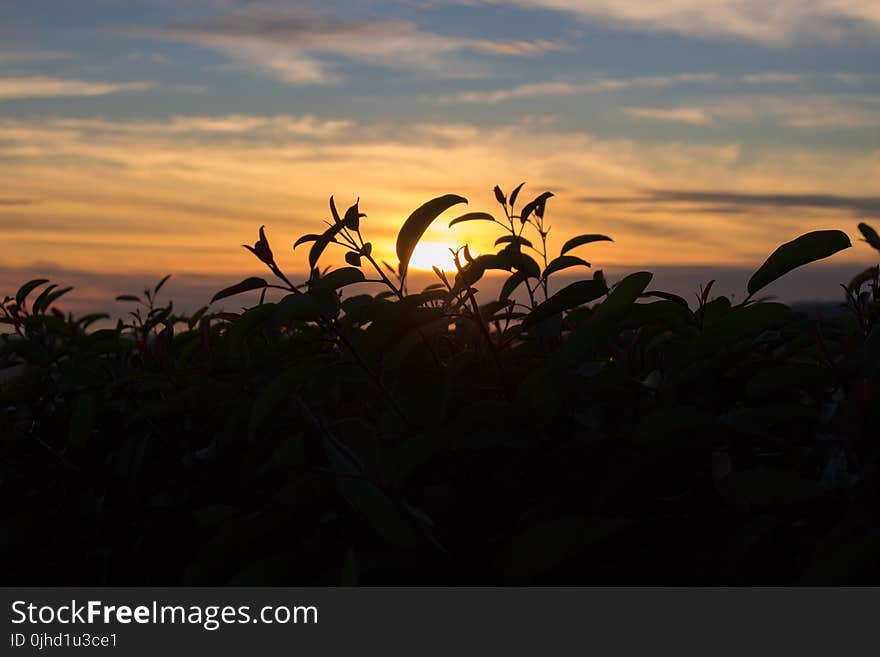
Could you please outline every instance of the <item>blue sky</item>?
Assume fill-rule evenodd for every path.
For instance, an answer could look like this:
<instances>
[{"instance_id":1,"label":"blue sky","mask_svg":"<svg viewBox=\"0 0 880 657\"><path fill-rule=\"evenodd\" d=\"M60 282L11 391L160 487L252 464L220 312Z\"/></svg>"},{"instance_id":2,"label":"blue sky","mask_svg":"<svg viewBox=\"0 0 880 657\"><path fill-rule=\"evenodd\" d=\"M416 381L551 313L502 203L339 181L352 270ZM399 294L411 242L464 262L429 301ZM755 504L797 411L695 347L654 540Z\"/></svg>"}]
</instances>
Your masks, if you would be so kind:
<instances>
[{"instance_id":1,"label":"blue sky","mask_svg":"<svg viewBox=\"0 0 880 657\"><path fill-rule=\"evenodd\" d=\"M325 218L328 195L351 202L360 195L379 246L391 254L395 229L412 208L437 193L463 193L475 209L492 210L492 185L510 188L525 179L531 192L555 191L548 213L560 240L576 231L608 232L617 242L599 247L591 258L610 267L710 265L755 267L776 245L810 229L836 227L854 236L858 220L880 223L880 4L866 0L793 0L771 3L737 0L672 0L654 5L636 0L405 1L395 2L238 2L233 0L0 2L0 236L20 246L0 259L0 283L53 267L94 282L93 297L106 292L108 275L178 273L232 278L252 266L235 248L262 224L288 244ZM426 240L492 246L478 229L451 233L438 224ZM872 254L860 243L841 262L868 263ZM301 266L302 255L289 253L291 269Z\"/></svg>"}]
</instances>

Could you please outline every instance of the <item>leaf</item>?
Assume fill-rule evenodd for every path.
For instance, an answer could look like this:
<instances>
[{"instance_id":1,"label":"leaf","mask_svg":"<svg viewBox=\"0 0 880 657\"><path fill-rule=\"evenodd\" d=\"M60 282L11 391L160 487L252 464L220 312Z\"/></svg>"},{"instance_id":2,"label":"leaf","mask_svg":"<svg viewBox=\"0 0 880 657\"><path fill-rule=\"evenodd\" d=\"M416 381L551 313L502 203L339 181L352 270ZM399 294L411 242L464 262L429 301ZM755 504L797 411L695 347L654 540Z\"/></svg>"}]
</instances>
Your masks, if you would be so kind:
<instances>
[{"instance_id":1,"label":"leaf","mask_svg":"<svg viewBox=\"0 0 880 657\"><path fill-rule=\"evenodd\" d=\"M318 234L306 234L297 239L293 246L294 250L301 244L318 240L322 237Z\"/></svg>"},{"instance_id":2,"label":"leaf","mask_svg":"<svg viewBox=\"0 0 880 657\"><path fill-rule=\"evenodd\" d=\"M359 221L362 215L360 214L357 202L349 207L342 220L345 227L351 230L358 231L359 229Z\"/></svg>"},{"instance_id":3,"label":"leaf","mask_svg":"<svg viewBox=\"0 0 880 657\"><path fill-rule=\"evenodd\" d=\"M880 235L870 226L865 223L859 223L858 228L864 237L866 242L875 249L880 250Z\"/></svg>"},{"instance_id":4,"label":"leaf","mask_svg":"<svg viewBox=\"0 0 880 657\"><path fill-rule=\"evenodd\" d=\"M520 246L533 247L532 243L527 239L523 237L516 235L503 235L496 240L494 244L496 246L503 243L507 243Z\"/></svg>"},{"instance_id":5,"label":"leaf","mask_svg":"<svg viewBox=\"0 0 880 657\"><path fill-rule=\"evenodd\" d=\"M504 205L506 204L506 199L504 193L498 185L495 186L493 190L495 197L499 204Z\"/></svg>"},{"instance_id":6,"label":"leaf","mask_svg":"<svg viewBox=\"0 0 880 657\"><path fill-rule=\"evenodd\" d=\"M337 289L349 285L364 282L365 277L362 271L354 267L344 267L330 271L324 276L313 282L313 286L317 289Z\"/></svg>"},{"instance_id":7,"label":"leaf","mask_svg":"<svg viewBox=\"0 0 880 657\"><path fill-rule=\"evenodd\" d=\"M564 344L553 356L553 365L569 366L578 364L597 349L605 344L616 335L620 324L627 315L630 309L651 281L653 275L648 272L637 272L628 276L615 286L607 298L597 306L589 320L575 329Z\"/></svg>"},{"instance_id":8,"label":"leaf","mask_svg":"<svg viewBox=\"0 0 880 657\"><path fill-rule=\"evenodd\" d=\"M140 303L141 299L135 295L120 295L116 297L116 301L120 301L135 302Z\"/></svg>"},{"instance_id":9,"label":"leaf","mask_svg":"<svg viewBox=\"0 0 880 657\"><path fill-rule=\"evenodd\" d=\"M514 206L520 191L526 182L522 182L515 188L511 194L509 203L511 208Z\"/></svg>"},{"instance_id":10,"label":"leaf","mask_svg":"<svg viewBox=\"0 0 880 657\"><path fill-rule=\"evenodd\" d=\"M38 314L41 312L40 309L47 295L51 293L56 287L57 289L57 284L51 284L42 290L42 291L35 300L32 305L32 310L34 314Z\"/></svg>"},{"instance_id":11,"label":"leaf","mask_svg":"<svg viewBox=\"0 0 880 657\"><path fill-rule=\"evenodd\" d=\"M44 291L33 304L33 313L39 313L44 312L59 298L73 289L71 286L50 292L53 286L45 289Z\"/></svg>"},{"instance_id":12,"label":"leaf","mask_svg":"<svg viewBox=\"0 0 880 657\"><path fill-rule=\"evenodd\" d=\"M334 197L331 195L329 202L330 207L333 219L335 224L342 223L337 209L335 204Z\"/></svg>"},{"instance_id":13,"label":"leaf","mask_svg":"<svg viewBox=\"0 0 880 657\"><path fill-rule=\"evenodd\" d=\"M546 279L551 274L564 269L577 266L591 267L590 263L578 257L574 256L563 255L556 258L551 261L543 272L541 277Z\"/></svg>"},{"instance_id":14,"label":"leaf","mask_svg":"<svg viewBox=\"0 0 880 657\"><path fill-rule=\"evenodd\" d=\"M361 267L361 257L359 253L352 251L350 251L345 254L345 261L354 267Z\"/></svg>"},{"instance_id":15,"label":"leaf","mask_svg":"<svg viewBox=\"0 0 880 657\"><path fill-rule=\"evenodd\" d=\"M753 294L790 271L805 264L828 257L846 248L851 247L850 238L840 230L821 230L805 234L788 243L784 244L774 251L749 281L747 287L749 294Z\"/></svg>"},{"instance_id":16,"label":"leaf","mask_svg":"<svg viewBox=\"0 0 880 657\"><path fill-rule=\"evenodd\" d=\"M449 208L460 203L468 203L466 198L452 194L448 194L429 201L415 210L404 223L399 232L396 243L396 251L399 261L399 271L401 278L405 277L411 256L418 242L430 224L443 212Z\"/></svg>"},{"instance_id":17,"label":"leaf","mask_svg":"<svg viewBox=\"0 0 880 657\"><path fill-rule=\"evenodd\" d=\"M504 300L509 299L510 295L514 292L516 288L526 280L527 276L521 271L516 271L509 277L507 279L503 285L499 296L499 300Z\"/></svg>"},{"instance_id":18,"label":"leaf","mask_svg":"<svg viewBox=\"0 0 880 657\"><path fill-rule=\"evenodd\" d=\"M48 279L35 279L26 283L20 287L15 296L16 302L20 307L23 304L27 296L37 287L48 282Z\"/></svg>"},{"instance_id":19,"label":"leaf","mask_svg":"<svg viewBox=\"0 0 880 657\"><path fill-rule=\"evenodd\" d=\"M563 288L533 309L523 321L523 328L527 328L541 321L564 311L593 301L606 294L608 290L604 282L593 280L577 281Z\"/></svg>"},{"instance_id":20,"label":"leaf","mask_svg":"<svg viewBox=\"0 0 880 657\"><path fill-rule=\"evenodd\" d=\"M526 223L530 215L534 212L539 217L543 217L543 209L547 199L553 196L553 193L548 191L543 193L524 206L521 213L520 219L522 223Z\"/></svg>"},{"instance_id":21,"label":"leaf","mask_svg":"<svg viewBox=\"0 0 880 657\"><path fill-rule=\"evenodd\" d=\"M330 242L335 242L335 235L341 231L345 224L342 223L331 226L321 235L315 240L310 250L308 258L311 271L314 270L320 257Z\"/></svg>"},{"instance_id":22,"label":"leaf","mask_svg":"<svg viewBox=\"0 0 880 657\"><path fill-rule=\"evenodd\" d=\"M337 304L336 295L331 292L325 293L311 292L307 294L294 293L286 296L277 303L273 321L280 323L286 323L292 321L316 321L323 316L331 316L335 314Z\"/></svg>"},{"instance_id":23,"label":"leaf","mask_svg":"<svg viewBox=\"0 0 880 657\"><path fill-rule=\"evenodd\" d=\"M712 354L724 347L744 339L756 336L766 331L778 328L788 323L794 316L793 311L782 303L757 303L735 308L720 317L705 329L701 335L690 347L690 352L693 357L700 357Z\"/></svg>"},{"instance_id":24,"label":"leaf","mask_svg":"<svg viewBox=\"0 0 880 657\"><path fill-rule=\"evenodd\" d=\"M589 243L600 241L614 241L610 237L600 234L582 234L568 240L563 246L560 252L560 255L564 255L569 251L579 246Z\"/></svg>"},{"instance_id":25,"label":"leaf","mask_svg":"<svg viewBox=\"0 0 880 657\"><path fill-rule=\"evenodd\" d=\"M168 274L161 279L156 285L154 289L154 294L158 294L158 293L169 279L170 279L172 275Z\"/></svg>"},{"instance_id":26,"label":"leaf","mask_svg":"<svg viewBox=\"0 0 880 657\"><path fill-rule=\"evenodd\" d=\"M215 294L211 300L211 304L221 299L236 295L245 292L253 290L265 288L268 284L266 280L258 277L250 277L237 284L224 289Z\"/></svg>"},{"instance_id":27,"label":"leaf","mask_svg":"<svg viewBox=\"0 0 880 657\"><path fill-rule=\"evenodd\" d=\"M484 212L472 212L461 215L450 221L449 226L450 228L455 225L463 222L479 220L491 221L495 222L495 218L491 214Z\"/></svg>"}]
</instances>

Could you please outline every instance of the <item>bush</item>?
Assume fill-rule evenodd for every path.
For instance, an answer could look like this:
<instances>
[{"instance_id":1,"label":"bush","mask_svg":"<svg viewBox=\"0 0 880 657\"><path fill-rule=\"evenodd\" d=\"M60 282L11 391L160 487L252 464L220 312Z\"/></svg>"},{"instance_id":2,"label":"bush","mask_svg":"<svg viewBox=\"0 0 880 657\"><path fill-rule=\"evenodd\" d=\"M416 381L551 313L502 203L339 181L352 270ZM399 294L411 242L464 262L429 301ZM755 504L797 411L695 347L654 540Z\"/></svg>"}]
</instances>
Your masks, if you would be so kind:
<instances>
[{"instance_id":1,"label":"bush","mask_svg":"<svg viewBox=\"0 0 880 657\"><path fill-rule=\"evenodd\" d=\"M549 191L516 210L520 186L509 196L494 188L504 217L472 211L449 222L492 221L502 229L497 252L473 257L465 245L454 254L457 272L416 293L407 291L407 262L429 223L466 199L452 194L428 201L406 220L397 239L398 267L378 262L360 229L363 216L355 202L341 217L332 199L326 230L297 240L308 247L309 279L294 285L277 262L264 231L250 249L275 279L250 278L217 293L212 301L259 290L259 303L239 313L200 311L187 317L158 302L165 279L142 296L119 297L136 305L127 323L92 331L107 315L66 316L53 305L67 292L44 280L30 281L2 303L2 365L18 369L2 386L2 580L7 584L174 584L503 583L716 584L863 583L880 581L877 404L874 392L880 367L878 267L869 268L845 287L847 313L819 321L755 296L778 276L851 246L842 231L811 232L777 249L749 280L747 298L739 305L702 287L695 308L677 295L650 289L651 273L636 272L609 286L601 271L549 292L559 271L591 267L578 253L607 235L576 235L552 258L544 218ZM490 270L508 271L499 299L478 299L474 286ZM320 268L326 248L345 248L346 268ZM368 278L385 286L377 294L342 294ZM861 223L865 240L880 249L877 233ZM272 289L285 292L277 302L265 301Z\"/></svg>"}]
</instances>

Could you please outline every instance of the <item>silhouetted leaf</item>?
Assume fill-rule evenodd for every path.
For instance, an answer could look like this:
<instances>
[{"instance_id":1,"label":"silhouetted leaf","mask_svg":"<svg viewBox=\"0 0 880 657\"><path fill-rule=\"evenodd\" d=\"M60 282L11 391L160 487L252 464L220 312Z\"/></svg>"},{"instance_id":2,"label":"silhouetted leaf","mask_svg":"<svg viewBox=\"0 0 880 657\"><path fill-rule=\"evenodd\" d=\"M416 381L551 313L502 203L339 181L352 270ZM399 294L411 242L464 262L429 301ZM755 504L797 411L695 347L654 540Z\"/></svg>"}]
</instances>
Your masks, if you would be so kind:
<instances>
[{"instance_id":1,"label":"silhouetted leaf","mask_svg":"<svg viewBox=\"0 0 880 657\"><path fill-rule=\"evenodd\" d=\"M335 224L341 223L340 216L336 207L334 197L331 195L329 202L330 207L333 219Z\"/></svg>"},{"instance_id":2,"label":"silhouetted leaf","mask_svg":"<svg viewBox=\"0 0 880 657\"><path fill-rule=\"evenodd\" d=\"M524 206L521 212L520 219L522 223L525 223L533 212L539 217L543 217L544 207L548 198L553 197L553 193L548 191L543 193Z\"/></svg>"},{"instance_id":3,"label":"silhouetted leaf","mask_svg":"<svg viewBox=\"0 0 880 657\"><path fill-rule=\"evenodd\" d=\"M574 256L563 255L556 258L551 261L541 275L542 278L546 278L551 274L567 268L578 266L591 267L590 263L578 257Z\"/></svg>"},{"instance_id":4,"label":"silhouetted leaf","mask_svg":"<svg viewBox=\"0 0 880 657\"><path fill-rule=\"evenodd\" d=\"M496 185L493 190L495 197L499 204L506 205L506 198L503 192L500 187Z\"/></svg>"},{"instance_id":5,"label":"silhouetted leaf","mask_svg":"<svg viewBox=\"0 0 880 657\"><path fill-rule=\"evenodd\" d=\"M135 295L120 295L116 297L116 301L120 301L135 302L140 303L141 299Z\"/></svg>"},{"instance_id":6,"label":"silhouetted leaf","mask_svg":"<svg viewBox=\"0 0 880 657\"><path fill-rule=\"evenodd\" d=\"M461 215L450 221L449 226L450 228L455 225L463 222L479 220L491 221L495 221L495 218L490 214L483 212L472 212Z\"/></svg>"},{"instance_id":7,"label":"silhouetted leaf","mask_svg":"<svg viewBox=\"0 0 880 657\"><path fill-rule=\"evenodd\" d=\"M362 270L352 267L344 267L330 271L331 272L313 282L314 288L337 289L349 285L366 281Z\"/></svg>"},{"instance_id":8,"label":"silhouetted leaf","mask_svg":"<svg viewBox=\"0 0 880 657\"><path fill-rule=\"evenodd\" d=\"M161 279L156 285L154 289L154 294L158 294L158 293L169 279L170 279L172 275L168 274Z\"/></svg>"},{"instance_id":9,"label":"silhouetted leaf","mask_svg":"<svg viewBox=\"0 0 880 657\"><path fill-rule=\"evenodd\" d=\"M509 299L510 295L514 292L516 288L526 280L527 276L521 271L517 271L507 278L502 287L499 297L500 300L504 300Z\"/></svg>"},{"instance_id":10,"label":"silhouetted leaf","mask_svg":"<svg viewBox=\"0 0 880 657\"><path fill-rule=\"evenodd\" d=\"M342 222L346 228L355 231L359 230L359 221L361 216L364 216L359 212L358 203L353 204L355 205L350 206L343 217Z\"/></svg>"},{"instance_id":11,"label":"silhouetted leaf","mask_svg":"<svg viewBox=\"0 0 880 657\"><path fill-rule=\"evenodd\" d=\"M523 237L515 235L504 235L495 240L494 246L497 246L503 243L529 247L533 246L531 242L527 239Z\"/></svg>"},{"instance_id":12,"label":"silhouetted leaf","mask_svg":"<svg viewBox=\"0 0 880 657\"><path fill-rule=\"evenodd\" d=\"M511 194L509 204L512 209L515 204L520 191L526 182L522 182L515 188Z\"/></svg>"},{"instance_id":13,"label":"silhouetted leaf","mask_svg":"<svg viewBox=\"0 0 880 657\"><path fill-rule=\"evenodd\" d=\"M846 234L838 230L821 230L805 234L788 243L784 244L774 251L749 281L747 287L749 294L753 294L790 271L805 264L828 257L852 245Z\"/></svg>"},{"instance_id":14,"label":"silhouetted leaf","mask_svg":"<svg viewBox=\"0 0 880 657\"><path fill-rule=\"evenodd\" d=\"M50 286L45 289L35 301L32 308L34 313L42 313L46 311L52 303L53 303L59 298L73 289L72 287L67 287L52 291L55 286Z\"/></svg>"},{"instance_id":15,"label":"silhouetted leaf","mask_svg":"<svg viewBox=\"0 0 880 657\"><path fill-rule=\"evenodd\" d=\"M415 210L404 223L399 232L396 243L396 252L399 259L399 271L401 278L405 277L411 256L418 242L428 227L442 212L455 205L468 202L466 198L453 194L447 194L427 202Z\"/></svg>"},{"instance_id":16,"label":"silhouetted leaf","mask_svg":"<svg viewBox=\"0 0 880 657\"><path fill-rule=\"evenodd\" d=\"M613 241L610 237L599 234L582 234L570 239L566 241L561 250L559 255L564 255L569 251L579 246L590 243L600 241Z\"/></svg>"},{"instance_id":17,"label":"silhouetted leaf","mask_svg":"<svg viewBox=\"0 0 880 657\"><path fill-rule=\"evenodd\" d=\"M859 223L858 228L864 237L865 241L871 246L879 251L880 251L880 235L870 226L865 223Z\"/></svg>"},{"instance_id":18,"label":"silhouetted leaf","mask_svg":"<svg viewBox=\"0 0 880 657\"><path fill-rule=\"evenodd\" d=\"M591 280L573 282L557 292L533 309L523 321L523 328L527 328L554 315L597 299L604 295L608 291L603 282Z\"/></svg>"},{"instance_id":19,"label":"silhouetted leaf","mask_svg":"<svg viewBox=\"0 0 880 657\"><path fill-rule=\"evenodd\" d=\"M306 234L297 239L293 247L294 249L301 244L309 242L313 242L319 240L322 236L318 234Z\"/></svg>"},{"instance_id":20,"label":"silhouetted leaf","mask_svg":"<svg viewBox=\"0 0 880 657\"><path fill-rule=\"evenodd\" d=\"M48 282L48 279L35 279L30 281L29 281L20 287L15 296L16 302L20 307L23 304L27 296L37 287Z\"/></svg>"},{"instance_id":21,"label":"silhouetted leaf","mask_svg":"<svg viewBox=\"0 0 880 657\"><path fill-rule=\"evenodd\" d=\"M215 294L211 300L211 304L221 299L249 291L265 288L268 284L264 279L256 277L250 277L237 284L224 289Z\"/></svg>"},{"instance_id":22,"label":"silhouetted leaf","mask_svg":"<svg viewBox=\"0 0 880 657\"><path fill-rule=\"evenodd\" d=\"M775 329L787 324L795 314L786 306L779 303L756 303L731 310L706 327L702 334L691 346L691 354L696 357L712 354L721 348L747 338L752 338L768 330Z\"/></svg>"},{"instance_id":23,"label":"silhouetted leaf","mask_svg":"<svg viewBox=\"0 0 880 657\"><path fill-rule=\"evenodd\" d=\"M597 306L589 320L572 331L568 339L553 357L553 363L567 366L578 364L616 335L620 324L628 313L631 307L649 284L653 276L650 272L639 272L629 275L616 285L605 300Z\"/></svg>"},{"instance_id":24,"label":"silhouetted leaf","mask_svg":"<svg viewBox=\"0 0 880 657\"><path fill-rule=\"evenodd\" d=\"M354 267L361 267L361 257L359 253L352 251L350 251L345 254L345 261Z\"/></svg>"}]
</instances>

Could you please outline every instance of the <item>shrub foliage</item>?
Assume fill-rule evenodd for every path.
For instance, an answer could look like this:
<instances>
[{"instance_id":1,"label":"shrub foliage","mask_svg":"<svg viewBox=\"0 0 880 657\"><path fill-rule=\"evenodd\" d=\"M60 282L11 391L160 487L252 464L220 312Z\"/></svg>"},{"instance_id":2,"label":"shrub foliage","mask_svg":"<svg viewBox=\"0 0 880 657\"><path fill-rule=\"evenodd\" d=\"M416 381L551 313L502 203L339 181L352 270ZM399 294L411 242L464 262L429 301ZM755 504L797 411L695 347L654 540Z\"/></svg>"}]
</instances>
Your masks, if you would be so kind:
<instances>
[{"instance_id":1,"label":"shrub foliage","mask_svg":"<svg viewBox=\"0 0 880 657\"><path fill-rule=\"evenodd\" d=\"M28 282L2 303L2 366L13 368L0 393L2 524L0 571L6 584L664 583L669 584L880 582L877 401L880 348L878 267L869 268L844 286L846 310L819 320L755 296L780 275L851 246L846 234L833 230L808 233L778 248L752 276L743 303L713 294L710 280L692 302L651 287L652 274L638 271L612 284L584 258L592 243L612 239L599 233L574 236L551 254L545 220L549 191L518 207L521 184L508 196L495 186L499 212L467 212L449 220L450 227L469 221L493 222L500 228L496 252L473 256L466 245L453 253L457 271L416 292L407 289L408 260L428 225L467 201L451 194L424 203L403 223L396 243L397 267L378 261L364 235L358 202L340 214L332 198L324 231L301 237L293 247L307 251L310 278L296 285L284 273L263 229L249 250L268 268L269 279L253 277L218 292L212 302L247 294L254 304L240 312L218 312L212 304L187 317L160 300L167 277L141 295L124 295L135 309L112 329L105 315L67 316L55 306L68 290L41 279ZM499 298L486 299L475 287L491 269L505 273ZM345 250L345 268L322 267L327 249ZM876 231L861 223L865 241L880 249ZM365 295L362 283L382 284L382 292Z\"/></svg>"}]
</instances>

